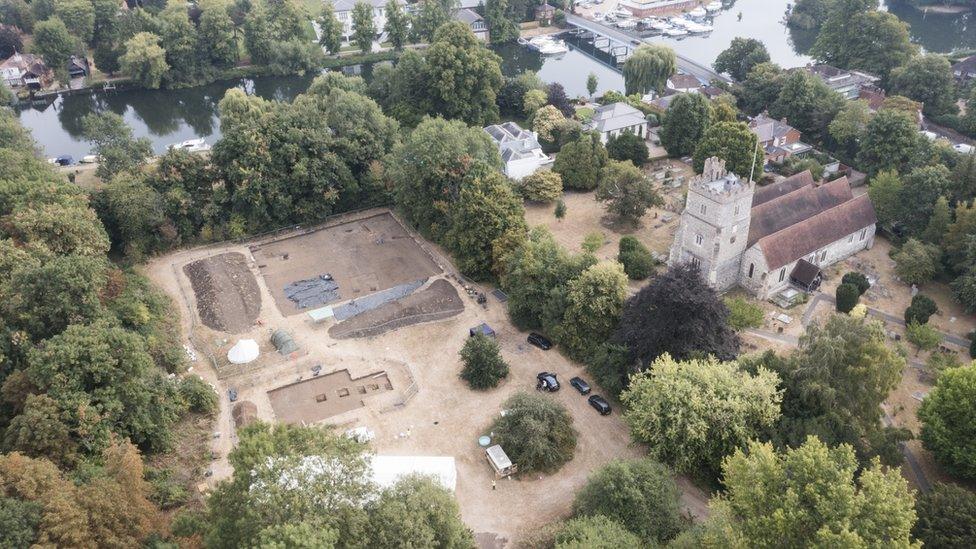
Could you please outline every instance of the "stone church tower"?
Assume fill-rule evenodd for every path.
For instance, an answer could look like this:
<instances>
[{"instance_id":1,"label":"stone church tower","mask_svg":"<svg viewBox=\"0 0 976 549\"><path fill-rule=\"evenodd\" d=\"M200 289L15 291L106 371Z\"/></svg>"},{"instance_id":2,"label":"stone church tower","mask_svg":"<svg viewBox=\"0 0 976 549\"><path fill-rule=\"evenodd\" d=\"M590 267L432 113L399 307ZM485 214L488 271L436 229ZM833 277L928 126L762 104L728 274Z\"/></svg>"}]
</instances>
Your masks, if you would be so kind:
<instances>
[{"instance_id":1,"label":"stone church tower","mask_svg":"<svg viewBox=\"0 0 976 549\"><path fill-rule=\"evenodd\" d=\"M740 180L736 175L727 171L723 160L713 157L706 160L702 174L693 178L689 184L686 203L669 257L669 265L691 262L699 266L706 281L718 291L727 290L738 283L742 256L746 248L749 233L752 201L755 188L754 182Z\"/></svg>"}]
</instances>

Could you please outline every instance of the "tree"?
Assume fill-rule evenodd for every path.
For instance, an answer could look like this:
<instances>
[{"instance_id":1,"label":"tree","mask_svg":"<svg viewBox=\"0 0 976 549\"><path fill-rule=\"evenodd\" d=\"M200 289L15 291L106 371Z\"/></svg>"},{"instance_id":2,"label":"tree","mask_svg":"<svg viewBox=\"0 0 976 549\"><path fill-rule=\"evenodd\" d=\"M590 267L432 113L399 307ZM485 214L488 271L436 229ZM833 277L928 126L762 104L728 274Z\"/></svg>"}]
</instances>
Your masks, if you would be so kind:
<instances>
[{"instance_id":1,"label":"tree","mask_svg":"<svg viewBox=\"0 0 976 549\"><path fill-rule=\"evenodd\" d=\"M59 80L66 80L66 66L70 56L74 51L76 46L74 38L61 20L55 17L35 24L32 49L41 56L47 66L54 71Z\"/></svg>"},{"instance_id":2,"label":"tree","mask_svg":"<svg viewBox=\"0 0 976 549\"><path fill-rule=\"evenodd\" d=\"M915 53L916 49L909 41L908 25L891 13L878 11L877 6L866 0L843 0L830 4L827 17L809 54L822 63L849 69L858 69L887 78L890 70L905 64Z\"/></svg>"},{"instance_id":3,"label":"tree","mask_svg":"<svg viewBox=\"0 0 976 549\"><path fill-rule=\"evenodd\" d=\"M640 280L645 279L651 275L654 269L655 261L649 250L638 240L634 236L626 235L620 239L618 246L618 255L617 260L623 266L624 271L631 280Z\"/></svg>"},{"instance_id":4,"label":"tree","mask_svg":"<svg viewBox=\"0 0 976 549\"><path fill-rule=\"evenodd\" d=\"M475 543L471 530L462 522L457 501L451 493L427 476L413 475L399 480L392 486L382 491L378 500L369 507L370 520L367 535L370 547L393 549L403 547L405 539L418 547L470 547Z\"/></svg>"},{"instance_id":5,"label":"tree","mask_svg":"<svg viewBox=\"0 0 976 549\"><path fill-rule=\"evenodd\" d=\"M499 381L507 376L509 372L509 365L502 359L497 341L494 339L479 333L467 339L460 353L463 364L461 376L473 389L489 389L497 386Z\"/></svg>"},{"instance_id":6,"label":"tree","mask_svg":"<svg viewBox=\"0 0 976 549\"><path fill-rule=\"evenodd\" d=\"M598 78L595 73L591 72L587 77L586 86L589 96L592 98L596 92L598 87Z\"/></svg>"},{"instance_id":7,"label":"tree","mask_svg":"<svg viewBox=\"0 0 976 549\"><path fill-rule=\"evenodd\" d=\"M508 0L488 0L485 4L485 18L488 26L490 39L492 44L501 44L513 42L519 37L519 29L516 21L514 21L507 15L510 7Z\"/></svg>"},{"instance_id":8,"label":"tree","mask_svg":"<svg viewBox=\"0 0 976 549\"><path fill-rule=\"evenodd\" d=\"M77 443L72 439L70 429L62 417L61 405L49 396L43 395L27 395L22 412L11 419L3 438L3 446L6 451L17 451L29 456L48 459L62 466L71 466L76 459Z\"/></svg>"},{"instance_id":9,"label":"tree","mask_svg":"<svg viewBox=\"0 0 976 549\"><path fill-rule=\"evenodd\" d=\"M785 74L779 66L772 63L762 63L755 66L747 75L738 92L741 107L748 115L756 115L772 107L779 96L785 79Z\"/></svg>"},{"instance_id":10,"label":"tree","mask_svg":"<svg viewBox=\"0 0 976 549\"><path fill-rule=\"evenodd\" d=\"M751 439L756 438L775 423L779 416L781 394L777 387L780 378L774 373L761 368L753 375L741 370L735 362L721 362L713 357L678 361L665 353L653 361L646 371L635 374L630 379L630 386L620 396L627 409L624 417L635 440L648 444L651 456L685 473L704 471L714 478L719 472L723 458L734 451L745 447Z\"/></svg>"},{"instance_id":11,"label":"tree","mask_svg":"<svg viewBox=\"0 0 976 549\"><path fill-rule=\"evenodd\" d=\"M82 118L83 135L92 143L95 154L99 157L99 164L95 172L103 181L107 181L119 173L125 171L132 171L145 164L146 160L152 156L151 142L147 138L133 139L131 127L127 126L121 116L112 112L96 113L89 114Z\"/></svg>"},{"instance_id":12,"label":"tree","mask_svg":"<svg viewBox=\"0 0 976 549\"><path fill-rule=\"evenodd\" d=\"M871 117L871 113L865 100L847 101L829 124L827 134L832 141L836 143L836 147L846 158L852 161L857 156L860 140Z\"/></svg>"},{"instance_id":13,"label":"tree","mask_svg":"<svg viewBox=\"0 0 976 549\"><path fill-rule=\"evenodd\" d=\"M933 54L914 56L903 66L894 69L891 73L890 79L893 93L910 98L923 104L924 113L932 117L947 114L955 114L957 110L955 103L955 84L949 61L943 56Z\"/></svg>"},{"instance_id":14,"label":"tree","mask_svg":"<svg viewBox=\"0 0 976 549\"><path fill-rule=\"evenodd\" d=\"M931 316L939 311L935 302L927 296L919 293L912 297L911 303L904 312L904 316L906 324L910 324L914 322L921 324L925 324Z\"/></svg>"},{"instance_id":15,"label":"tree","mask_svg":"<svg viewBox=\"0 0 976 549\"><path fill-rule=\"evenodd\" d=\"M12 26L0 24L0 58L7 59L16 52L20 52L24 51L23 43L19 32Z\"/></svg>"},{"instance_id":16,"label":"tree","mask_svg":"<svg viewBox=\"0 0 976 549\"><path fill-rule=\"evenodd\" d=\"M941 251L937 246L921 242L911 237L892 258L896 261L895 271L899 278L907 284L923 284L932 280L939 271L939 260L941 256Z\"/></svg>"},{"instance_id":17,"label":"tree","mask_svg":"<svg viewBox=\"0 0 976 549\"><path fill-rule=\"evenodd\" d=\"M186 404L187 408L190 412L208 415L212 416L219 410L219 397L214 388L197 375L188 375L181 379L179 386L179 392L180 396Z\"/></svg>"},{"instance_id":18,"label":"tree","mask_svg":"<svg viewBox=\"0 0 976 549\"><path fill-rule=\"evenodd\" d=\"M666 112L659 132L661 143L672 157L680 157L692 154L701 139L710 125L710 112L708 101L700 94L681 94L672 101Z\"/></svg>"},{"instance_id":19,"label":"tree","mask_svg":"<svg viewBox=\"0 0 976 549\"><path fill-rule=\"evenodd\" d=\"M924 546L939 549L948 549L958 547L971 547L976 545L976 494L955 484L937 482L930 491L920 494L916 501L916 511L918 518L912 533Z\"/></svg>"},{"instance_id":20,"label":"tree","mask_svg":"<svg viewBox=\"0 0 976 549\"><path fill-rule=\"evenodd\" d=\"M860 149L857 159L859 166L873 176L882 171L889 170L904 173L911 166L924 138L918 133L916 121L902 111L882 109L875 114L868 123L860 141Z\"/></svg>"},{"instance_id":21,"label":"tree","mask_svg":"<svg viewBox=\"0 0 976 549\"><path fill-rule=\"evenodd\" d=\"M916 322L910 322L906 328L906 339L911 343L917 347L918 351L930 351L936 348L942 342L943 336L938 330L928 324L924 324Z\"/></svg>"},{"instance_id":22,"label":"tree","mask_svg":"<svg viewBox=\"0 0 976 549\"><path fill-rule=\"evenodd\" d=\"M159 36L150 33L142 32L125 42L125 54L120 57L120 67L122 72L132 78L144 87L152 89L159 87L163 76L169 69L166 59L166 51L159 46Z\"/></svg>"},{"instance_id":23,"label":"tree","mask_svg":"<svg viewBox=\"0 0 976 549\"><path fill-rule=\"evenodd\" d=\"M827 87L821 79L803 70L788 72L782 79L782 86L776 99L769 109L770 115L777 119L787 119L789 123L803 134L818 139L824 139L828 134L829 125L846 102L841 95Z\"/></svg>"},{"instance_id":24,"label":"tree","mask_svg":"<svg viewBox=\"0 0 976 549\"><path fill-rule=\"evenodd\" d=\"M676 360L681 361L697 356L713 355L722 360L734 360L739 348L739 340L728 324L729 311L713 289L706 284L697 268L689 264L673 266L642 289L625 304L621 322L614 336L614 341L627 346L632 362L639 361L643 369L663 353L668 353ZM622 371L619 376L625 380L629 371Z\"/></svg>"},{"instance_id":25,"label":"tree","mask_svg":"<svg viewBox=\"0 0 976 549\"><path fill-rule=\"evenodd\" d=\"M559 220L564 219L566 212L566 207L565 202L561 199L556 200L556 205L554 209L554 216Z\"/></svg>"},{"instance_id":26,"label":"tree","mask_svg":"<svg viewBox=\"0 0 976 549\"><path fill-rule=\"evenodd\" d=\"M605 517L621 525L648 544L664 543L677 535L684 527L680 504L680 494L671 472L666 466L650 459L634 460L615 460L592 473L587 482L576 494L573 506L574 514L578 517Z\"/></svg>"},{"instance_id":27,"label":"tree","mask_svg":"<svg viewBox=\"0 0 976 549\"><path fill-rule=\"evenodd\" d=\"M859 458L864 462L879 454L886 463L900 464L904 458L895 443L911 434L881 426L881 404L899 383L906 359L887 346L884 329L879 322L845 315L833 315L822 325L814 323L800 340L799 350L789 357L778 357L771 353L757 357L740 360L740 364L751 371L761 365L777 373L783 381L783 415L771 436L778 448L797 447L811 434L830 445L849 444L857 450Z\"/></svg>"},{"instance_id":28,"label":"tree","mask_svg":"<svg viewBox=\"0 0 976 549\"><path fill-rule=\"evenodd\" d=\"M418 10L414 19L413 29L416 41L422 41L431 42L434 38L436 31L450 20L450 6L449 2L438 0L420 0Z\"/></svg>"},{"instance_id":29,"label":"tree","mask_svg":"<svg viewBox=\"0 0 976 549\"><path fill-rule=\"evenodd\" d=\"M494 434L494 442L502 446L513 463L517 464L521 473L544 472L555 471L572 458L577 444L577 433L573 426L572 417L562 404L543 395L518 392L506 400L502 407L508 412L503 416L498 416L490 429Z\"/></svg>"},{"instance_id":30,"label":"tree","mask_svg":"<svg viewBox=\"0 0 976 549\"><path fill-rule=\"evenodd\" d=\"M256 64L267 64L272 58L275 46L271 28L269 24L268 11L264 2L254 2L245 18L243 31L245 48L250 56L252 62Z\"/></svg>"},{"instance_id":31,"label":"tree","mask_svg":"<svg viewBox=\"0 0 976 549\"><path fill-rule=\"evenodd\" d=\"M976 441L972 431L976 421L976 366L970 364L966 366L947 370L940 375L935 387L922 402L918 412L918 418L922 422L921 439L925 448L931 451L938 462L951 474L968 479L976 478Z\"/></svg>"},{"instance_id":32,"label":"tree","mask_svg":"<svg viewBox=\"0 0 976 549\"><path fill-rule=\"evenodd\" d=\"M741 81L745 79L749 73L756 65L770 61L770 56L764 44L756 39L735 37L727 49L720 53L713 64L716 71L727 73L736 80Z\"/></svg>"},{"instance_id":33,"label":"tree","mask_svg":"<svg viewBox=\"0 0 976 549\"><path fill-rule=\"evenodd\" d=\"M852 284L858 288L859 295L863 295L872 286L866 276L859 272L851 271L843 275L841 282L844 284Z\"/></svg>"},{"instance_id":34,"label":"tree","mask_svg":"<svg viewBox=\"0 0 976 549\"><path fill-rule=\"evenodd\" d=\"M736 122L738 118L738 111L735 105L737 99L729 93L724 93L711 101L709 105L710 111L710 119L712 123L723 122Z\"/></svg>"},{"instance_id":35,"label":"tree","mask_svg":"<svg viewBox=\"0 0 976 549\"><path fill-rule=\"evenodd\" d=\"M704 168L705 160L714 156L724 160L729 171L753 179L757 178L761 173L765 160L764 153L758 143L758 139L755 133L744 123L721 122L710 126L705 132L694 151L694 169L700 174Z\"/></svg>"},{"instance_id":36,"label":"tree","mask_svg":"<svg viewBox=\"0 0 976 549\"><path fill-rule=\"evenodd\" d=\"M456 118L481 127L492 122L499 116L496 98L502 83L499 57L481 44L466 24L455 21L439 27L426 54L429 71L430 96L436 112L448 118Z\"/></svg>"},{"instance_id":37,"label":"tree","mask_svg":"<svg viewBox=\"0 0 976 549\"><path fill-rule=\"evenodd\" d=\"M566 117L554 106L550 105L546 105L536 110L532 116L532 130L539 134L539 138L543 141L549 143L554 143L556 139L555 133L557 125ZM526 105L529 106L528 98L537 91L534 90L525 95L527 100Z\"/></svg>"},{"instance_id":38,"label":"tree","mask_svg":"<svg viewBox=\"0 0 976 549\"><path fill-rule=\"evenodd\" d=\"M271 426L259 421L238 431L240 442L228 456L234 471L232 478L218 485L207 502L207 521L209 529L204 538L207 547L239 547L257 545L258 540L275 532L268 529L285 527L298 528L308 527L338 535L340 539L368 539L368 533L364 530L369 519L362 505L374 494L368 477L369 467L361 444L321 426L305 427L282 425Z\"/></svg>"},{"instance_id":39,"label":"tree","mask_svg":"<svg viewBox=\"0 0 976 549\"><path fill-rule=\"evenodd\" d=\"M354 6L352 12L352 42L364 53L369 53L372 49L377 31L373 20L372 7L367 3L359 0Z\"/></svg>"},{"instance_id":40,"label":"tree","mask_svg":"<svg viewBox=\"0 0 976 549\"><path fill-rule=\"evenodd\" d=\"M615 160L632 162L638 168L642 167L649 159L649 152L644 139L628 131L625 131L617 135L611 136L608 140L606 145L608 156Z\"/></svg>"},{"instance_id":41,"label":"tree","mask_svg":"<svg viewBox=\"0 0 976 549\"><path fill-rule=\"evenodd\" d=\"M860 292L857 286L853 284L843 283L837 286L835 294L836 300L836 311L843 313L849 313L857 304L860 296Z\"/></svg>"},{"instance_id":42,"label":"tree","mask_svg":"<svg viewBox=\"0 0 976 549\"><path fill-rule=\"evenodd\" d=\"M860 471L853 449L847 444L832 448L811 436L801 446L777 453L769 443L752 442L746 449L738 449L723 462L723 482L726 488L725 497L713 501L713 515L727 520L726 526L734 538L749 540L748 545L766 547L794 547L814 545L873 546L878 545L912 547L910 532L915 521L914 498L907 482L896 469L885 470L876 461Z\"/></svg>"},{"instance_id":43,"label":"tree","mask_svg":"<svg viewBox=\"0 0 976 549\"><path fill-rule=\"evenodd\" d=\"M410 22L409 15L404 12L400 4L395 0L388 0L385 10L386 16L386 23L384 29L388 36L395 50L401 51L409 38Z\"/></svg>"},{"instance_id":44,"label":"tree","mask_svg":"<svg viewBox=\"0 0 976 549\"><path fill-rule=\"evenodd\" d=\"M599 137L592 133L587 133L578 139L563 146L556 158L552 170L560 174L563 180L563 184L565 189L588 191L596 188L602 171L608 160L608 154Z\"/></svg>"},{"instance_id":45,"label":"tree","mask_svg":"<svg viewBox=\"0 0 976 549\"><path fill-rule=\"evenodd\" d=\"M955 209L955 221L950 225L939 243L945 251L947 262L956 272L963 272L967 271L972 262L971 247L972 236L976 235L976 208L970 203L960 202Z\"/></svg>"},{"instance_id":46,"label":"tree","mask_svg":"<svg viewBox=\"0 0 976 549\"><path fill-rule=\"evenodd\" d=\"M638 538L618 523L604 516L597 515L572 519L563 523L555 534L553 541L556 549L569 549L579 547L585 547L591 549L616 549L622 547L637 547L641 544Z\"/></svg>"},{"instance_id":47,"label":"tree","mask_svg":"<svg viewBox=\"0 0 976 549\"><path fill-rule=\"evenodd\" d=\"M326 1L323 5L321 13L318 21L320 29L320 33L319 44L323 47L331 54L337 54L341 48L342 38L342 24L337 18L334 11L334 7L331 1ZM388 19L387 26L387 32L389 32L390 23Z\"/></svg>"},{"instance_id":48,"label":"tree","mask_svg":"<svg viewBox=\"0 0 976 549\"><path fill-rule=\"evenodd\" d=\"M942 242L952 221L951 212L948 201L945 195L940 195L933 206L927 226L921 235L921 239L928 243L938 245Z\"/></svg>"},{"instance_id":49,"label":"tree","mask_svg":"<svg viewBox=\"0 0 976 549\"><path fill-rule=\"evenodd\" d=\"M457 201L453 206L449 219L449 228L444 237L444 244L450 250L460 271L475 280L482 280L490 277L492 268L492 253L495 240L513 230L525 230L523 202L518 198L504 175L486 166L482 166L472 172L462 186Z\"/></svg>"},{"instance_id":50,"label":"tree","mask_svg":"<svg viewBox=\"0 0 976 549\"><path fill-rule=\"evenodd\" d=\"M892 231L899 221L900 213L902 209L901 198L904 186L896 171L882 171L872 178L868 191L878 219L878 225L888 231Z\"/></svg>"},{"instance_id":51,"label":"tree","mask_svg":"<svg viewBox=\"0 0 976 549\"><path fill-rule=\"evenodd\" d=\"M203 12L200 16L197 30L198 40L202 50L206 52L208 63L216 67L225 68L232 66L238 58L238 45L236 40L234 23L224 5L213 1L203 4Z\"/></svg>"},{"instance_id":52,"label":"tree","mask_svg":"<svg viewBox=\"0 0 976 549\"><path fill-rule=\"evenodd\" d=\"M636 225L649 207L663 203L661 198L654 188L652 183L639 168L628 162L615 160L609 162L604 169L595 197L598 201L606 203L607 212L619 222L625 224Z\"/></svg>"},{"instance_id":53,"label":"tree","mask_svg":"<svg viewBox=\"0 0 976 549\"><path fill-rule=\"evenodd\" d=\"M560 345L564 346L571 357L578 359L583 359L591 355L599 344L608 340L616 327L627 293L627 278L621 265L616 262L602 262L588 267L577 277L566 284L559 324L548 329Z\"/></svg>"},{"instance_id":54,"label":"tree","mask_svg":"<svg viewBox=\"0 0 976 549\"><path fill-rule=\"evenodd\" d=\"M531 117L539 110L546 105L547 95L543 90L534 89L530 89L523 94L522 101L523 106L522 111L526 116Z\"/></svg>"},{"instance_id":55,"label":"tree","mask_svg":"<svg viewBox=\"0 0 976 549\"><path fill-rule=\"evenodd\" d=\"M55 4L55 16L63 22L71 35L86 44L92 43L95 21L95 15L93 3L89 0L61 0Z\"/></svg>"},{"instance_id":56,"label":"tree","mask_svg":"<svg viewBox=\"0 0 976 549\"><path fill-rule=\"evenodd\" d=\"M762 307L747 299L742 297L736 297L732 298L726 297L723 300L729 311L728 323L733 330L740 331L747 328L758 328L762 326L765 313Z\"/></svg>"},{"instance_id":57,"label":"tree","mask_svg":"<svg viewBox=\"0 0 976 549\"><path fill-rule=\"evenodd\" d=\"M923 234L932 220L936 204L941 196L947 194L950 184L950 172L943 164L916 168L903 179L904 185L901 194L902 205L900 219L905 231L912 236L919 236Z\"/></svg>"},{"instance_id":58,"label":"tree","mask_svg":"<svg viewBox=\"0 0 976 549\"><path fill-rule=\"evenodd\" d=\"M957 204L961 202L969 202L976 198L976 154L967 154L961 156L956 163L952 170L950 190L951 194L952 203ZM971 113L976 117L976 103L974 103L972 109L967 108L967 114Z\"/></svg>"},{"instance_id":59,"label":"tree","mask_svg":"<svg viewBox=\"0 0 976 549\"><path fill-rule=\"evenodd\" d=\"M560 197L563 191L562 179L559 173L547 170L539 170L521 179L518 184L519 191L526 199L541 202L550 202Z\"/></svg>"},{"instance_id":60,"label":"tree","mask_svg":"<svg viewBox=\"0 0 976 549\"><path fill-rule=\"evenodd\" d=\"M566 94L564 87L557 82L551 83L546 87L547 103L555 107L565 116L573 116L575 112L575 108L569 100Z\"/></svg>"},{"instance_id":61,"label":"tree","mask_svg":"<svg viewBox=\"0 0 976 549\"><path fill-rule=\"evenodd\" d=\"M668 79L676 72L676 58L673 50L666 46L645 44L638 47L624 63L623 72L625 83L625 95L639 94L643 95L653 91L660 93L664 91Z\"/></svg>"},{"instance_id":62,"label":"tree","mask_svg":"<svg viewBox=\"0 0 976 549\"><path fill-rule=\"evenodd\" d=\"M398 207L404 211L408 220L424 234L439 240L449 227L448 216L453 204L458 200L462 183L474 164L483 162L500 170L501 162L497 147L480 128L469 128L462 122L434 118L423 120L394 151L389 173L396 185L396 199Z\"/></svg>"}]
</instances>

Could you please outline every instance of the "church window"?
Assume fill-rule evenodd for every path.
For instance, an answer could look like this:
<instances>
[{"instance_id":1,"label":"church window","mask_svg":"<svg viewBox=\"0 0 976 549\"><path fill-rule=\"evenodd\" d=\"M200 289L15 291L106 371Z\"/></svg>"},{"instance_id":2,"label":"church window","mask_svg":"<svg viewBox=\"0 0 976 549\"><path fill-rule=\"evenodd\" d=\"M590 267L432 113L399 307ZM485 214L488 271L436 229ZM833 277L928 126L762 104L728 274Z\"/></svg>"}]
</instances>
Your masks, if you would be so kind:
<instances>
[{"instance_id":1,"label":"church window","mask_svg":"<svg viewBox=\"0 0 976 549\"><path fill-rule=\"evenodd\" d=\"M821 251L820 260L821 263L825 262L827 254L827 251L825 250Z\"/></svg>"},{"instance_id":2,"label":"church window","mask_svg":"<svg viewBox=\"0 0 976 549\"><path fill-rule=\"evenodd\" d=\"M703 245L703 237L701 234L697 234L699 235L696 235L696 245L701 246Z\"/></svg>"},{"instance_id":3,"label":"church window","mask_svg":"<svg viewBox=\"0 0 976 549\"><path fill-rule=\"evenodd\" d=\"M707 208L705 204L702 204L700 207L700 212L702 215L706 214L706 212Z\"/></svg>"},{"instance_id":4,"label":"church window","mask_svg":"<svg viewBox=\"0 0 976 549\"><path fill-rule=\"evenodd\" d=\"M691 264L695 266L700 268L701 264L701 260L698 258L693 256L691 259Z\"/></svg>"},{"instance_id":5,"label":"church window","mask_svg":"<svg viewBox=\"0 0 976 549\"><path fill-rule=\"evenodd\" d=\"M854 240L854 236L852 233L849 238L849 243L852 243Z\"/></svg>"},{"instance_id":6,"label":"church window","mask_svg":"<svg viewBox=\"0 0 976 549\"><path fill-rule=\"evenodd\" d=\"M782 268L779 274L779 282L780 282L784 281L786 269L785 268L786 267Z\"/></svg>"},{"instance_id":7,"label":"church window","mask_svg":"<svg viewBox=\"0 0 976 549\"><path fill-rule=\"evenodd\" d=\"M738 215L740 211L740 207L737 203L734 208L734 215Z\"/></svg>"},{"instance_id":8,"label":"church window","mask_svg":"<svg viewBox=\"0 0 976 549\"><path fill-rule=\"evenodd\" d=\"M748 272L748 276L749 278L753 278L754 274L754 267L755 267L754 263L750 263L749 271Z\"/></svg>"},{"instance_id":9,"label":"church window","mask_svg":"<svg viewBox=\"0 0 976 549\"><path fill-rule=\"evenodd\" d=\"M866 228L864 229L862 229L860 236L860 240L864 240L866 236Z\"/></svg>"}]
</instances>

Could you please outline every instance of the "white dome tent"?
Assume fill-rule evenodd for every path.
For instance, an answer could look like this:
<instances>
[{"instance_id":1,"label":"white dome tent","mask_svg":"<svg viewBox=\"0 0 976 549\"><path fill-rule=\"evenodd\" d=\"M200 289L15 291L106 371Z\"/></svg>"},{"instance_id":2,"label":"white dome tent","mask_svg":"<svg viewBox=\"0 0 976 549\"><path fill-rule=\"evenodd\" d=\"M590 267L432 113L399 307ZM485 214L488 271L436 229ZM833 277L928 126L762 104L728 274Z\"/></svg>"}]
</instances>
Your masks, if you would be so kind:
<instances>
[{"instance_id":1,"label":"white dome tent","mask_svg":"<svg viewBox=\"0 0 976 549\"><path fill-rule=\"evenodd\" d=\"M227 356L230 363L235 364L244 364L254 361L259 355L259 347L256 341L252 339L241 339L228 351Z\"/></svg>"}]
</instances>

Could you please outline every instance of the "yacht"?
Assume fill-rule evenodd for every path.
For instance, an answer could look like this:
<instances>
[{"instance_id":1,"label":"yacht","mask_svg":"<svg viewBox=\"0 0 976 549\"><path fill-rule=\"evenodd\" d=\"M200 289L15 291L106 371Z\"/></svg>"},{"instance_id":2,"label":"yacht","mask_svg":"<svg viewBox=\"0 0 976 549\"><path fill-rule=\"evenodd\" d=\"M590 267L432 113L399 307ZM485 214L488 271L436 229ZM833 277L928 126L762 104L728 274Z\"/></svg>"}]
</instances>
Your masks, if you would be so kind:
<instances>
[{"instance_id":1,"label":"yacht","mask_svg":"<svg viewBox=\"0 0 976 549\"><path fill-rule=\"evenodd\" d=\"M184 150L188 152L198 152L209 151L211 147L204 138L199 138L197 139L192 139L183 141L179 143L170 144L167 148L170 150Z\"/></svg>"},{"instance_id":2,"label":"yacht","mask_svg":"<svg viewBox=\"0 0 976 549\"><path fill-rule=\"evenodd\" d=\"M663 32L675 28L665 20L657 20L653 22L648 26L653 30Z\"/></svg>"},{"instance_id":3,"label":"yacht","mask_svg":"<svg viewBox=\"0 0 976 549\"><path fill-rule=\"evenodd\" d=\"M702 18L707 15L707 11L703 8L699 6L689 12L688 11L688 15L693 18Z\"/></svg>"},{"instance_id":4,"label":"yacht","mask_svg":"<svg viewBox=\"0 0 976 549\"><path fill-rule=\"evenodd\" d=\"M568 48L564 41L555 38L547 35L548 36L539 36L529 39L526 44L531 48L536 50L545 55L554 55L568 52Z\"/></svg>"},{"instance_id":5,"label":"yacht","mask_svg":"<svg viewBox=\"0 0 976 549\"><path fill-rule=\"evenodd\" d=\"M712 25L706 24L701 24L693 22L688 25L684 28L691 34L706 34L711 32L715 29Z\"/></svg>"},{"instance_id":6,"label":"yacht","mask_svg":"<svg viewBox=\"0 0 976 549\"><path fill-rule=\"evenodd\" d=\"M721 1L716 0L711 2L705 6L705 10L709 13L715 13L719 11L724 7Z\"/></svg>"},{"instance_id":7,"label":"yacht","mask_svg":"<svg viewBox=\"0 0 976 549\"><path fill-rule=\"evenodd\" d=\"M686 36L690 33L687 30L679 28L672 28L667 30L662 33L669 37L681 37Z\"/></svg>"},{"instance_id":8,"label":"yacht","mask_svg":"<svg viewBox=\"0 0 976 549\"><path fill-rule=\"evenodd\" d=\"M675 17L670 19L671 25L676 28L685 28L689 25L694 23L686 18L680 17Z\"/></svg>"},{"instance_id":9,"label":"yacht","mask_svg":"<svg viewBox=\"0 0 976 549\"><path fill-rule=\"evenodd\" d=\"M632 19L627 19L617 22L616 26L621 29L628 30L633 29L637 27L637 22Z\"/></svg>"}]
</instances>

